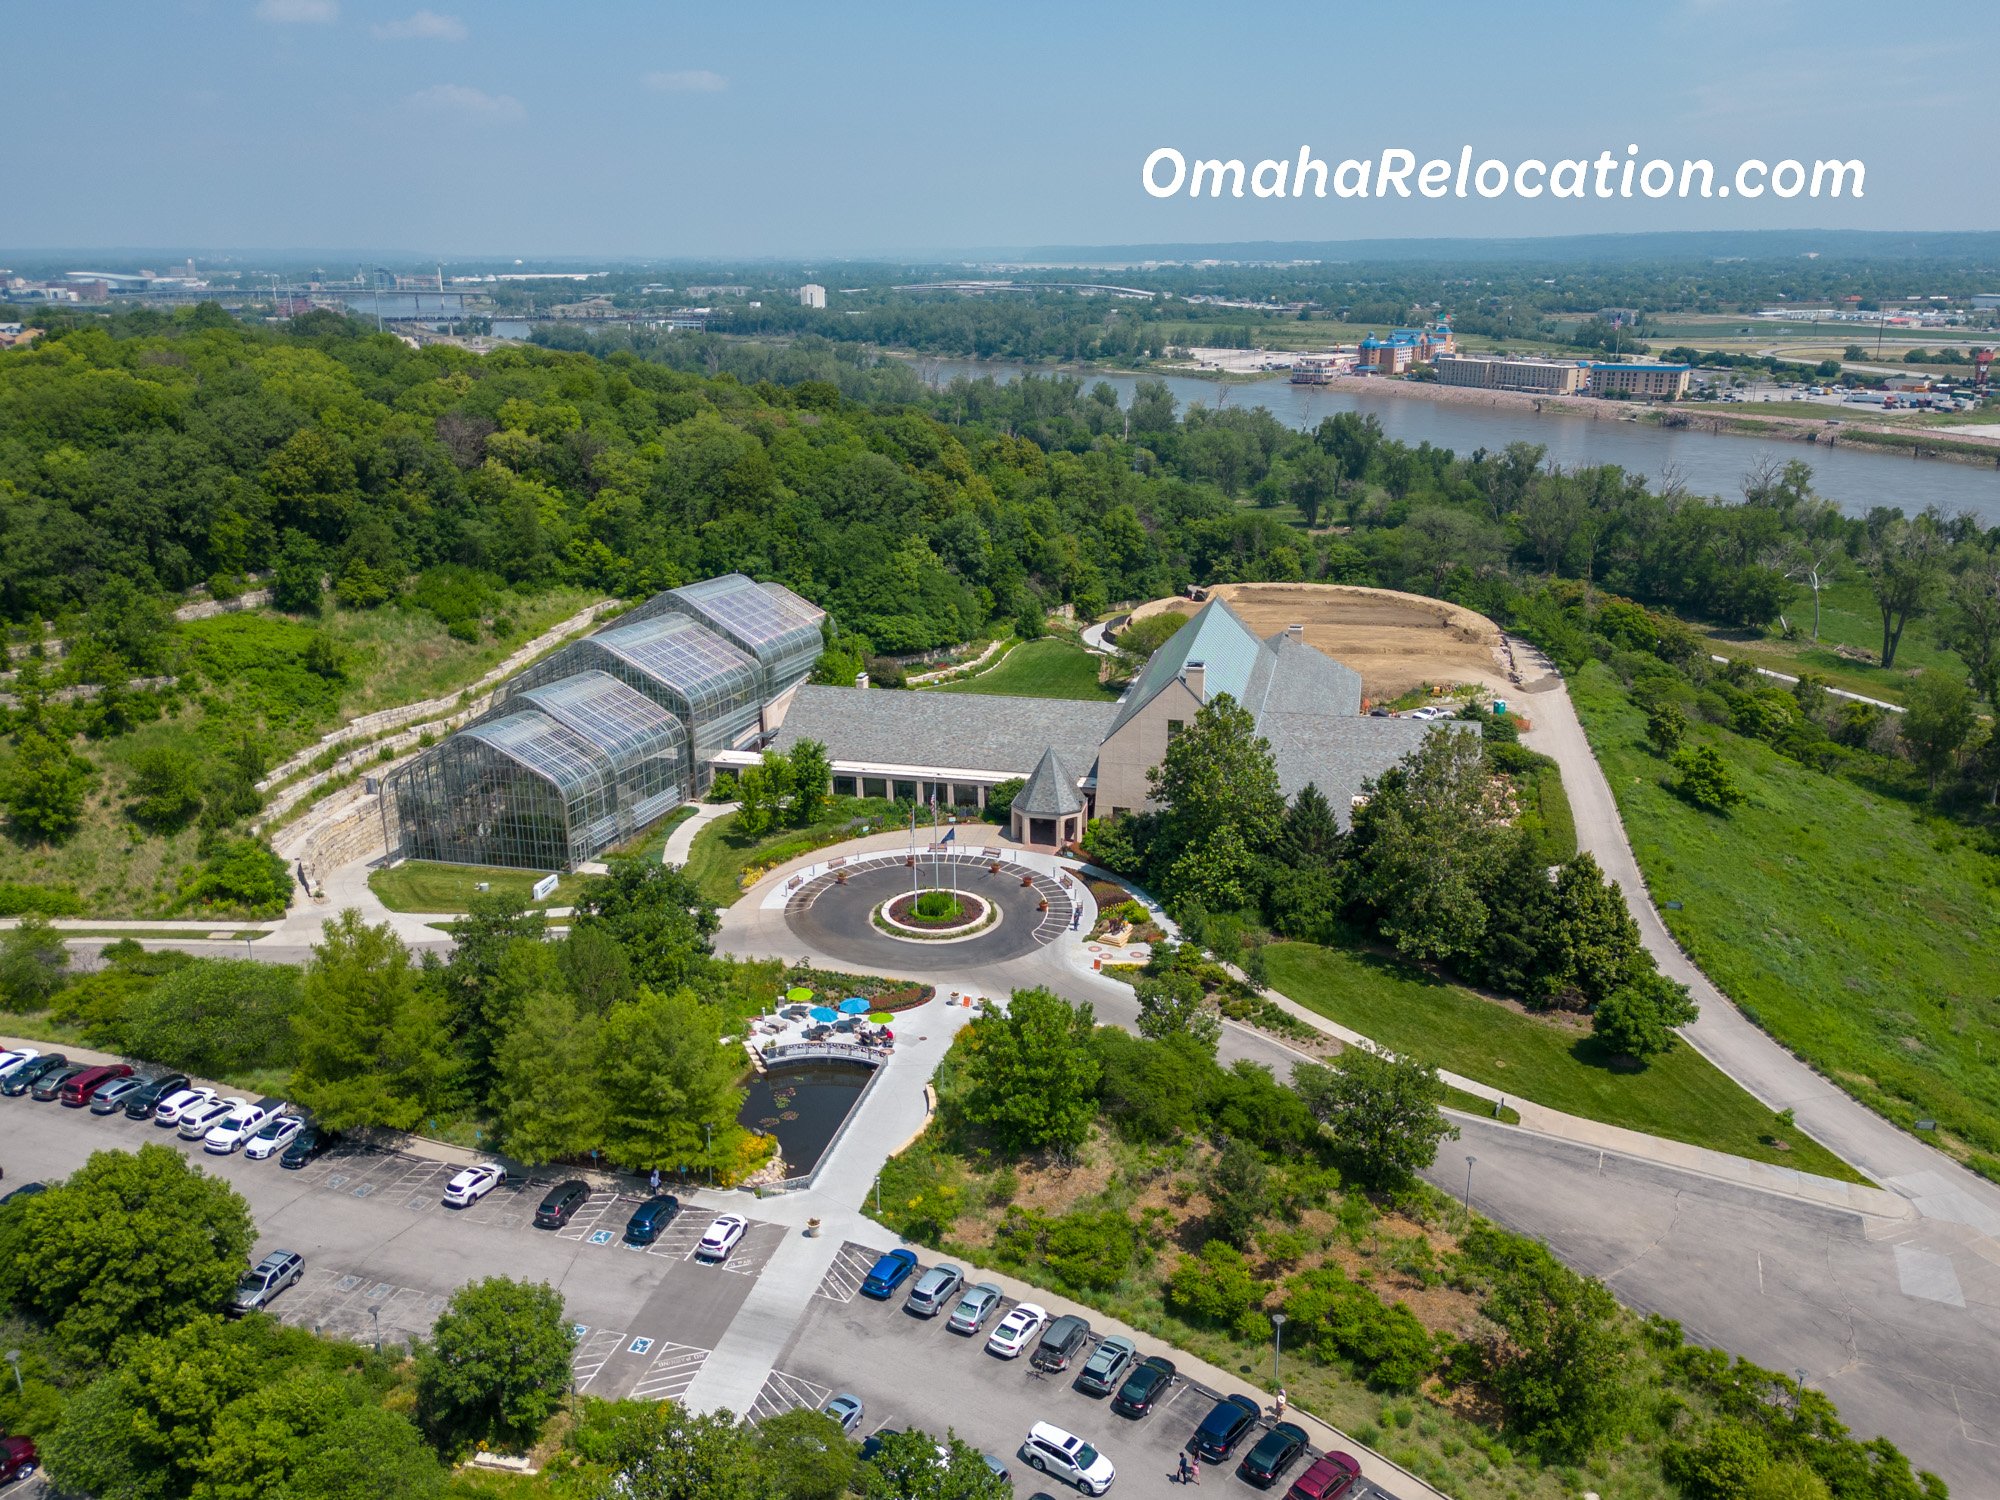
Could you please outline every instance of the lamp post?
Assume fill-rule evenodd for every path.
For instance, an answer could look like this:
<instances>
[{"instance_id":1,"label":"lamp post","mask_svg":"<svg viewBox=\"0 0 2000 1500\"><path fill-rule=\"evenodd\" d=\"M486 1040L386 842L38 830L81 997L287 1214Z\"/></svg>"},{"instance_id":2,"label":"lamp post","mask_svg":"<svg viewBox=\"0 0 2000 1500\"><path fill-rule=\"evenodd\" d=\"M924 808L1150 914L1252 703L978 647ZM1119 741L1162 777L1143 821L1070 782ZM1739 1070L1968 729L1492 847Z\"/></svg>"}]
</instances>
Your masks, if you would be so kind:
<instances>
[{"instance_id":1,"label":"lamp post","mask_svg":"<svg viewBox=\"0 0 2000 1500\"><path fill-rule=\"evenodd\" d=\"M712 1150L712 1122L705 1122L704 1126L707 1145L708 1161L708 1173L710 1180L710 1185L714 1186L714 1168Z\"/></svg>"},{"instance_id":2,"label":"lamp post","mask_svg":"<svg viewBox=\"0 0 2000 1500\"><path fill-rule=\"evenodd\" d=\"M1468 1214L1470 1211L1470 1196L1472 1177L1472 1170L1476 1160L1476 1156L1468 1154L1466 1158L1467 1172L1466 1184L1463 1205Z\"/></svg>"},{"instance_id":3,"label":"lamp post","mask_svg":"<svg viewBox=\"0 0 2000 1500\"><path fill-rule=\"evenodd\" d=\"M373 1320L374 1338L374 1349L377 1354L381 1354L381 1342L379 1320L381 1305L377 1303L368 1309Z\"/></svg>"},{"instance_id":4,"label":"lamp post","mask_svg":"<svg viewBox=\"0 0 2000 1500\"><path fill-rule=\"evenodd\" d=\"M1274 1391L1283 1390L1280 1375L1280 1358L1282 1342L1282 1329L1287 1320L1286 1315L1280 1311L1271 1315L1274 1331L1274 1352L1273 1377Z\"/></svg>"}]
</instances>

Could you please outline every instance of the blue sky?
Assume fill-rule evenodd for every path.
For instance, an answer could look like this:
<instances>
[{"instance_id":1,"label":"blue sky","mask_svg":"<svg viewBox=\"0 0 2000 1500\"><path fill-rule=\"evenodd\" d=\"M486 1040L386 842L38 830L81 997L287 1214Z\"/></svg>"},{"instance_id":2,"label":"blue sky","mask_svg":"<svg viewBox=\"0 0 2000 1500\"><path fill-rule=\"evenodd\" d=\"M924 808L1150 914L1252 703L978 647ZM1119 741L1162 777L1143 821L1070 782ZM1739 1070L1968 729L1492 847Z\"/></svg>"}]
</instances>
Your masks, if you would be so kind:
<instances>
[{"instance_id":1,"label":"blue sky","mask_svg":"<svg viewBox=\"0 0 2000 1500\"><path fill-rule=\"evenodd\" d=\"M19 27L0 119L17 171L0 243L12 247L386 248L441 255L909 255L968 247L1780 227L2000 229L2000 170L1990 144L1991 92L1976 63L2000 38L2000 6L1967 0L1909 10L1837 0L1229 5L709 5L475 0L68 0L42 19L65 39L43 48ZM1638 142L1643 157L1855 157L1868 163L1867 196L1859 201L1520 201L1152 200L1139 189L1139 163L1158 145L1201 156L1377 155L1389 145L1454 158L1466 142L1483 158L1590 156Z\"/></svg>"}]
</instances>

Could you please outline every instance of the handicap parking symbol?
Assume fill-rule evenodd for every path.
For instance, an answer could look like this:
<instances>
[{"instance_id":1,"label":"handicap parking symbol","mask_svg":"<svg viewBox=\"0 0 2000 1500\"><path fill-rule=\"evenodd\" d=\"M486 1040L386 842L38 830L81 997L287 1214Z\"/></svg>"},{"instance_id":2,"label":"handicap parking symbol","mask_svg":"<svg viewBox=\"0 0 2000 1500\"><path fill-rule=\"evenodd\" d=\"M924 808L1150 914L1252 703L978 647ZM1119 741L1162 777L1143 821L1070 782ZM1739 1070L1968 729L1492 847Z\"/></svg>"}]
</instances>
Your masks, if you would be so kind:
<instances>
[{"instance_id":1,"label":"handicap parking symbol","mask_svg":"<svg viewBox=\"0 0 2000 1500\"><path fill-rule=\"evenodd\" d=\"M590 1243L594 1245L601 1245L610 1243L614 1236L613 1231L607 1230L595 1230L588 1237Z\"/></svg>"},{"instance_id":2,"label":"handicap parking symbol","mask_svg":"<svg viewBox=\"0 0 2000 1500\"><path fill-rule=\"evenodd\" d=\"M590 1331L589 1326L578 1323L572 1325L572 1331L575 1338L581 1339Z\"/></svg>"},{"instance_id":3,"label":"handicap parking symbol","mask_svg":"<svg viewBox=\"0 0 2000 1500\"><path fill-rule=\"evenodd\" d=\"M627 1352L640 1355L647 1353L653 1345L654 1340L646 1337L638 1337L633 1339Z\"/></svg>"}]
</instances>

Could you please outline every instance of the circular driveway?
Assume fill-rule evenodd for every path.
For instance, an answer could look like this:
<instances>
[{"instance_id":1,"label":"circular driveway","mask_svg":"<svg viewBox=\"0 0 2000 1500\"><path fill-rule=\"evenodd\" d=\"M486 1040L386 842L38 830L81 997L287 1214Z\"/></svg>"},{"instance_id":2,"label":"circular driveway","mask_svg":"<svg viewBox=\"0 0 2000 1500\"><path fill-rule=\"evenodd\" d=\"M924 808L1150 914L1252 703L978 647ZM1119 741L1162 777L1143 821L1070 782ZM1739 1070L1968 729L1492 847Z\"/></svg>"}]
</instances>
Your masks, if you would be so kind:
<instances>
[{"instance_id":1,"label":"circular driveway","mask_svg":"<svg viewBox=\"0 0 2000 1500\"><path fill-rule=\"evenodd\" d=\"M844 868L845 885L831 871L818 876L789 893L785 914L786 925L814 950L879 973L927 966L969 969L1019 958L1033 952L1068 930L1074 907L1069 895L1055 877L1008 863L993 873L985 860L959 855L942 863L936 878L949 889L955 869L958 888L992 902L1004 913L998 926L961 940L904 939L880 931L872 921L872 911L884 901L911 889L912 873L900 853L859 859ZM916 874L921 887L929 888L934 878L931 859L922 856ZM1024 873L1034 883L1023 887Z\"/></svg>"}]
</instances>

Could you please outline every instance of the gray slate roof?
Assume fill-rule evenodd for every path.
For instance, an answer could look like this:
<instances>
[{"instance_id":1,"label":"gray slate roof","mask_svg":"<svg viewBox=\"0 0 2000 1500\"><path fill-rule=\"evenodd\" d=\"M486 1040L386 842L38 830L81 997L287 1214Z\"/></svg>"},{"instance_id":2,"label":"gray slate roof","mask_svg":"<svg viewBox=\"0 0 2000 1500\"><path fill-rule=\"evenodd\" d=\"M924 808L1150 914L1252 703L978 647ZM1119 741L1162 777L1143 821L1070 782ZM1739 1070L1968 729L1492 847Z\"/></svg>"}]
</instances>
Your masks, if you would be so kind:
<instances>
[{"instance_id":1,"label":"gray slate roof","mask_svg":"<svg viewBox=\"0 0 2000 1500\"><path fill-rule=\"evenodd\" d=\"M1305 713L1349 717L1360 713L1362 682L1358 673L1314 647L1281 632L1264 641L1239 700L1260 721L1267 713Z\"/></svg>"},{"instance_id":2,"label":"gray slate roof","mask_svg":"<svg viewBox=\"0 0 2000 1500\"><path fill-rule=\"evenodd\" d=\"M988 695L832 687L807 683L799 687L773 745L784 751L803 738L824 742L831 760L875 764L918 765L1028 777L1051 747L1074 774L1082 775L1095 765L1099 746L1109 733L1118 704Z\"/></svg>"},{"instance_id":3,"label":"gray slate roof","mask_svg":"<svg viewBox=\"0 0 2000 1500\"><path fill-rule=\"evenodd\" d=\"M1310 782L1325 796L1343 830L1351 823L1352 799L1363 792L1365 782L1381 777L1421 744L1426 734L1442 725L1404 719L1364 717L1327 717L1320 714L1280 712L1260 716L1257 729L1271 744L1281 792L1289 800Z\"/></svg>"},{"instance_id":4,"label":"gray slate roof","mask_svg":"<svg viewBox=\"0 0 2000 1500\"><path fill-rule=\"evenodd\" d=\"M1056 750L1052 747L1045 751L1035 770L1013 801L1012 806L1023 814L1041 817L1067 816L1083 810L1084 800L1077 786L1080 775L1066 766Z\"/></svg>"}]
</instances>

